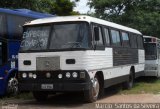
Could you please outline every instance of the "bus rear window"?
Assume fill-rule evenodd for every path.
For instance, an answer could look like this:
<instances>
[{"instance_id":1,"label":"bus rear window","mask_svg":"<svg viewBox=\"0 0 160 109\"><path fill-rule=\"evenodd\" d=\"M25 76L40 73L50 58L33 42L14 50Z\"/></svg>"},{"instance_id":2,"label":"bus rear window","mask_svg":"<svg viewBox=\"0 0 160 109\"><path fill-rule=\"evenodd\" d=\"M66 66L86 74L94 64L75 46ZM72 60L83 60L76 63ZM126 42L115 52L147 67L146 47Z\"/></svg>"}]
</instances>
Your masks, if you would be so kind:
<instances>
[{"instance_id":1,"label":"bus rear window","mask_svg":"<svg viewBox=\"0 0 160 109\"><path fill-rule=\"evenodd\" d=\"M156 44L154 43L146 43L144 44L145 52L146 58L145 56L146 60L153 60L157 58L157 53Z\"/></svg>"}]
</instances>

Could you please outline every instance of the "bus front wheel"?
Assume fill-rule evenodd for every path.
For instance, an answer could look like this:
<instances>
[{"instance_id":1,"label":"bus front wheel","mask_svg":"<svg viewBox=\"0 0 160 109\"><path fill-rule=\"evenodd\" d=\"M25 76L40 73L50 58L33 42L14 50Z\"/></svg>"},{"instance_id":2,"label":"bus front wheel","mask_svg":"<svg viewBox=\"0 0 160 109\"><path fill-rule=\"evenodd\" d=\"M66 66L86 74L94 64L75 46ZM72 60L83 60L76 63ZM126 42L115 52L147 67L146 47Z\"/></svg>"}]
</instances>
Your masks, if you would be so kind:
<instances>
[{"instance_id":1,"label":"bus front wheel","mask_svg":"<svg viewBox=\"0 0 160 109\"><path fill-rule=\"evenodd\" d=\"M99 80L98 76L96 76L90 81L92 81L92 85L90 89L84 92L84 98L86 102L91 102L89 103L94 102L97 100L97 99L99 95L100 87Z\"/></svg>"},{"instance_id":2,"label":"bus front wheel","mask_svg":"<svg viewBox=\"0 0 160 109\"><path fill-rule=\"evenodd\" d=\"M17 78L13 77L11 77L8 79L7 88L7 96L14 95L14 96L18 94L18 82Z\"/></svg>"}]
</instances>

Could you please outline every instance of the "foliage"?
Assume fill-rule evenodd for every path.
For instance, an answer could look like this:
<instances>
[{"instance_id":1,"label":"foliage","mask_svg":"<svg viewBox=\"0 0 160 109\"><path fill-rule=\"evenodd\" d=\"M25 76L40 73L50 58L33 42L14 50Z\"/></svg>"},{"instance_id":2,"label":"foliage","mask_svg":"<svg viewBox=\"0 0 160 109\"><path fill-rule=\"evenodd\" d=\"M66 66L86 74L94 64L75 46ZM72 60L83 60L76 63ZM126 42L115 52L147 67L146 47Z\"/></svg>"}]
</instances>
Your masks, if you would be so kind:
<instances>
[{"instance_id":1,"label":"foliage","mask_svg":"<svg viewBox=\"0 0 160 109\"><path fill-rule=\"evenodd\" d=\"M65 15L80 14L78 13L73 11L73 7L75 6L75 2L79 1L77 0L72 2L69 0L0 0L0 7L5 8L9 8L14 9L23 8L30 9L36 11L49 13L59 15Z\"/></svg>"},{"instance_id":2,"label":"foliage","mask_svg":"<svg viewBox=\"0 0 160 109\"><path fill-rule=\"evenodd\" d=\"M90 0L89 4L91 8L95 8L95 16L103 19L111 21L127 26L140 30L143 34L148 35L153 35L158 37L159 36L160 38L160 28L158 24L160 24L160 0Z\"/></svg>"}]
</instances>

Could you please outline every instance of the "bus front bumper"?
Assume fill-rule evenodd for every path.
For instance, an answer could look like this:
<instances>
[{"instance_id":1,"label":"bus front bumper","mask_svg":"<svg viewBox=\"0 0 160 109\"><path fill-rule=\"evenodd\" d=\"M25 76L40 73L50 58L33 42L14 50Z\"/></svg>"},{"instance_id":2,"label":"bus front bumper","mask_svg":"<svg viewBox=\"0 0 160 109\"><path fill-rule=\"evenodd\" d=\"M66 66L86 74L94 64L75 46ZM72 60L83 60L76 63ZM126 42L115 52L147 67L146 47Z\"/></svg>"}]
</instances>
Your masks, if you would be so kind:
<instances>
[{"instance_id":1,"label":"bus front bumper","mask_svg":"<svg viewBox=\"0 0 160 109\"><path fill-rule=\"evenodd\" d=\"M37 71L35 72L20 72L19 75L19 90L22 91L55 91L59 92L64 91L81 91L90 89L91 85L91 81L89 76L87 72L86 71L55 71L49 72L50 74L50 78L47 78L48 71ZM38 75L37 76L37 78L31 78L29 75L30 73ZM75 78L72 76L74 72L77 72L77 77ZM23 78L23 74L26 73L28 75L27 78ZM70 74L70 78L67 78L66 75L69 72ZM61 78L59 78L59 76L61 73Z\"/></svg>"},{"instance_id":2,"label":"bus front bumper","mask_svg":"<svg viewBox=\"0 0 160 109\"><path fill-rule=\"evenodd\" d=\"M89 89L91 86L91 82L89 83L33 83L29 84L23 83L19 83L19 90L22 91L54 91L58 92L71 91L80 91L89 90ZM41 86L46 86L45 88Z\"/></svg>"}]
</instances>

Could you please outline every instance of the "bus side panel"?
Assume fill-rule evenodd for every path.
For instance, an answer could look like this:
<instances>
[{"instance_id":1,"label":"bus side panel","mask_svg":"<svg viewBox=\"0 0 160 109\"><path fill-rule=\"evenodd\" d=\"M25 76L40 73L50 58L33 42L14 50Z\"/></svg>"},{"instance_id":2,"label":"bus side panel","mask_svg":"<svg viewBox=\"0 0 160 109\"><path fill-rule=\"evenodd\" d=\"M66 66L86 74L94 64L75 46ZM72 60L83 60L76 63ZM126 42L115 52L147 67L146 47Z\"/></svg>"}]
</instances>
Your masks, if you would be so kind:
<instances>
[{"instance_id":1,"label":"bus side panel","mask_svg":"<svg viewBox=\"0 0 160 109\"><path fill-rule=\"evenodd\" d=\"M4 95L5 91L5 83L3 77L4 76L0 76L0 95Z\"/></svg>"},{"instance_id":2,"label":"bus side panel","mask_svg":"<svg viewBox=\"0 0 160 109\"><path fill-rule=\"evenodd\" d=\"M104 87L106 88L113 85L123 82L127 81L129 77L129 74L131 66L127 65L129 66L123 66L110 68L103 70L104 78Z\"/></svg>"},{"instance_id":3,"label":"bus side panel","mask_svg":"<svg viewBox=\"0 0 160 109\"><path fill-rule=\"evenodd\" d=\"M145 55L144 50L138 50L139 59L139 63L142 64L146 63L145 62ZM144 69L143 68L143 70L144 70Z\"/></svg>"},{"instance_id":4,"label":"bus side panel","mask_svg":"<svg viewBox=\"0 0 160 109\"><path fill-rule=\"evenodd\" d=\"M139 76L144 76L144 67L145 67L145 53L144 53L144 50L138 50L138 55L140 56L138 57L139 63L137 66L136 70L135 70L137 73L139 73L140 75ZM139 72L140 72L140 73ZM141 73L141 74L140 74Z\"/></svg>"},{"instance_id":5,"label":"bus side panel","mask_svg":"<svg viewBox=\"0 0 160 109\"><path fill-rule=\"evenodd\" d=\"M137 49L123 48L113 48L113 66L117 66L130 64L134 64L138 63L138 50Z\"/></svg>"},{"instance_id":6,"label":"bus side panel","mask_svg":"<svg viewBox=\"0 0 160 109\"><path fill-rule=\"evenodd\" d=\"M17 58L17 57L19 50L20 45L20 41L9 41L8 46L9 53L8 56L9 59L13 59Z\"/></svg>"}]
</instances>

